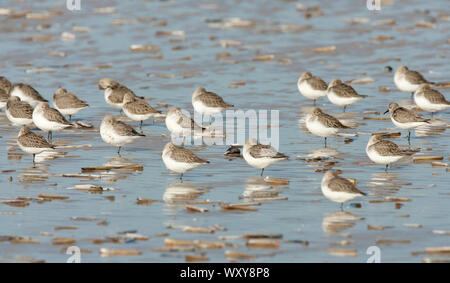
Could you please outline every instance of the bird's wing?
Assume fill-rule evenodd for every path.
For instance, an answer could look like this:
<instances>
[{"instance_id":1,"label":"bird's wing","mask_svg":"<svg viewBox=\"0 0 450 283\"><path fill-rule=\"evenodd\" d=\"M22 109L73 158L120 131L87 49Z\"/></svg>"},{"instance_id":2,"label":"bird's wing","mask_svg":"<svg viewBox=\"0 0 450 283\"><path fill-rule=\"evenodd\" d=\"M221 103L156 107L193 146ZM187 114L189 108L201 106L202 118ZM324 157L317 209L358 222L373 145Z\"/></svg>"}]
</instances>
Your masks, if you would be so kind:
<instances>
[{"instance_id":1,"label":"bird's wing","mask_svg":"<svg viewBox=\"0 0 450 283\"><path fill-rule=\"evenodd\" d=\"M249 153L255 158L266 158L264 157L273 158L286 158L287 156L283 154L276 151L275 148L274 148L269 145L265 145L259 144L253 146L249 149Z\"/></svg>"}]
</instances>

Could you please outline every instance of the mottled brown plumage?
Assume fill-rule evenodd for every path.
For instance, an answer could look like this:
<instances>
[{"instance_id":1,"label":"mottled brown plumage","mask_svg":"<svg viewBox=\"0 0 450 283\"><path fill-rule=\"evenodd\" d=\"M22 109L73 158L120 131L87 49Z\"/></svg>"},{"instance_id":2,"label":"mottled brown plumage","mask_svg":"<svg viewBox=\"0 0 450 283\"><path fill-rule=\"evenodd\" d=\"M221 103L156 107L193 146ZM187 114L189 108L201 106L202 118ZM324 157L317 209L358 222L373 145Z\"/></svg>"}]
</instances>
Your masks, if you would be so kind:
<instances>
[{"instance_id":1,"label":"mottled brown plumage","mask_svg":"<svg viewBox=\"0 0 450 283\"><path fill-rule=\"evenodd\" d=\"M336 174L334 174L333 178L329 179L328 187L331 191L336 192L344 192L348 193L366 195L366 194L357 189L355 185L353 183L346 179L340 177Z\"/></svg>"},{"instance_id":2,"label":"mottled brown plumage","mask_svg":"<svg viewBox=\"0 0 450 283\"><path fill-rule=\"evenodd\" d=\"M32 119L33 109L31 105L26 102L22 101L21 101L19 97L13 96L14 97L10 97L7 103L6 108L10 114L12 116L15 118L19 118Z\"/></svg>"},{"instance_id":3,"label":"mottled brown plumage","mask_svg":"<svg viewBox=\"0 0 450 283\"><path fill-rule=\"evenodd\" d=\"M131 126L121 121L115 120L117 119L112 119L110 123L118 135L123 136L146 136L143 134L139 133Z\"/></svg>"},{"instance_id":4,"label":"mottled brown plumage","mask_svg":"<svg viewBox=\"0 0 450 283\"><path fill-rule=\"evenodd\" d=\"M404 76L406 80L412 84L418 84L429 83L423 76L422 74L416 71L407 69L407 66L400 66L397 71L398 72Z\"/></svg>"},{"instance_id":5,"label":"mottled brown plumage","mask_svg":"<svg viewBox=\"0 0 450 283\"><path fill-rule=\"evenodd\" d=\"M44 118L48 120L49 121L67 125L71 125L71 123L67 121L65 117L57 110L49 106L48 103L43 103L42 106L41 110L42 108Z\"/></svg>"},{"instance_id":6,"label":"mottled brown plumage","mask_svg":"<svg viewBox=\"0 0 450 283\"><path fill-rule=\"evenodd\" d=\"M6 77L0 76L0 93L2 93L2 91L8 95L9 97L9 93L11 89L12 85L11 83Z\"/></svg>"},{"instance_id":7,"label":"mottled brown plumage","mask_svg":"<svg viewBox=\"0 0 450 283\"><path fill-rule=\"evenodd\" d=\"M354 89L354 88L349 85L342 83L342 81L338 79L335 79L331 81L329 86L328 87L330 92L334 92L337 96L342 97L368 97L365 95L361 95L357 93Z\"/></svg>"},{"instance_id":8,"label":"mottled brown plumage","mask_svg":"<svg viewBox=\"0 0 450 283\"><path fill-rule=\"evenodd\" d=\"M42 97L37 90L36 90L30 85L22 83L16 83L12 85L11 90L12 90L17 87L18 88L27 96L33 99L34 100L42 102L47 102L47 100Z\"/></svg>"},{"instance_id":9,"label":"mottled brown plumage","mask_svg":"<svg viewBox=\"0 0 450 283\"><path fill-rule=\"evenodd\" d=\"M192 151L181 146L178 146L173 143L169 143L167 146L167 150L168 149L170 153L169 157L178 162L193 163L197 163L204 164L209 163L209 162L196 156Z\"/></svg>"},{"instance_id":10,"label":"mottled brown plumage","mask_svg":"<svg viewBox=\"0 0 450 283\"><path fill-rule=\"evenodd\" d=\"M373 144L368 147L369 150L376 150L380 155L385 156L405 156L414 154L416 152L409 150L405 150L401 149L398 145L390 141L381 139L381 136L378 142L377 140L374 144Z\"/></svg>"},{"instance_id":11,"label":"mottled brown plumage","mask_svg":"<svg viewBox=\"0 0 450 283\"><path fill-rule=\"evenodd\" d=\"M323 90L323 91L327 90L328 86L328 85L324 80L319 77L313 76L312 75L310 72L304 72L301 76L299 80L299 82L301 82L306 81L313 89L318 90Z\"/></svg>"},{"instance_id":12,"label":"mottled brown plumage","mask_svg":"<svg viewBox=\"0 0 450 283\"><path fill-rule=\"evenodd\" d=\"M23 147L38 148L54 148L54 145L48 143L46 139L41 135L37 133L31 132L31 130L26 126L24 126L20 131L18 138L18 143L20 143Z\"/></svg>"},{"instance_id":13,"label":"mottled brown plumage","mask_svg":"<svg viewBox=\"0 0 450 283\"><path fill-rule=\"evenodd\" d=\"M134 95L129 94L125 94L123 102L124 102L123 109L125 109L129 112L136 115L143 115L151 113L158 114L162 113L161 112L150 106L146 101L141 99L137 99Z\"/></svg>"},{"instance_id":14,"label":"mottled brown plumage","mask_svg":"<svg viewBox=\"0 0 450 283\"><path fill-rule=\"evenodd\" d=\"M314 108L311 112L313 116L317 117L318 120L327 127L330 128L343 129L347 129L350 128L344 125L336 118L330 115L325 113L319 108Z\"/></svg>"},{"instance_id":15,"label":"mottled brown plumage","mask_svg":"<svg viewBox=\"0 0 450 283\"><path fill-rule=\"evenodd\" d=\"M58 109L77 108L83 108L88 107L88 104L84 101L79 99L75 94L67 92L67 90L63 88L59 88L54 94L53 98L53 102Z\"/></svg>"},{"instance_id":16,"label":"mottled brown plumage","mask_svg":"<svg viewBox=\"0 0 450 283\"><path fill-rule=\"evenodd\" d=\"M204 104L209 107L220 107L224 108L233 107L233 105L225 102L222 97L221 97L217 94L213 92L206 91L206 89L204 88L198 88L194 93L193 97L193 101L200 101Z\"/></svg>"},{"instance_id":17,"label":"mottled brown plumage","mask_svg":"<svg viewBox=\"0 0 450 283\"><path fill-rule=\"evenodd\" d=\"M445 97L442 93L437 90L431 88L429 84L423 84L425 85L421 85L417 91L417 95L419 96L423 95L429 102L435 104L439 104L450 105L450 101L447 101Z\"/></svg>"},{"instance_id":18,"label":"mottled brown plumage","mask_svg":"<svg viewBox=\"0 0 450 283\"><path fill-rule=\"evenodd\" d=\"M412 111L405 108L401 107L396 103L390 103L388 112L389 111L391 115L394 120L400 123L419 122L428 122L429 120L417 115L416 113Z\"/></svg>"},{"instance_id":19,"label":"mottled brown plumage","mask_svg":"<svg viewBox=\"0 0 450 283\"><path fill-rule=\"evenodd\" d=\"M282 153L277 152L273 147L269 145L258 144L250 147L249 150L250 155L255 158L263 158L267 157L272 158L288 158L287 156Z\"/></svg>"}]
</instances>

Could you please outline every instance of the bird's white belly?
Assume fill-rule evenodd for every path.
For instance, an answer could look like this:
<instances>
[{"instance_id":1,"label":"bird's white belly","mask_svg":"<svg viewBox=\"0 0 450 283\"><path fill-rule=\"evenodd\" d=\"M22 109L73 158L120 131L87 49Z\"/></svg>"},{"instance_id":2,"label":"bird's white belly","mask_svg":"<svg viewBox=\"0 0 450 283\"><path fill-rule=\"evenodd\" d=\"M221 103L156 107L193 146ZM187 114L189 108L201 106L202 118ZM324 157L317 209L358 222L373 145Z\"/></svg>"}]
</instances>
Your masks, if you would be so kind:
<instances>
[{"instance_id":1,"label":"bird's white belly","mask_svg":"<svg viewBox=\"0 0 450 283\"><path fill-rule=\"evenodd\" d=\"M46 132L53 131L59 131L70 126L71 125L67 125L47 120L42 114L33 113L33 116L32 114L34 124L40 129Z\"/></svg>"},{"instance_id":2,"label":"bird's white belly","mask_svg":"<svg viewBox=\"0 0 450 283\"><path fill-rule=\"evenodd\" d=\"M81 110L87 107L77 108L65 108L63 109L59 108L54 104L53 103L54 108L58 110L59 112L65 116L71 115L70 116L74 115L80 111Z\"/></svg>"},{"instance_id":3,"label":"bird's white belly","mask_svg":"<svg viewBox=\"0 0 450 283\"><path fill-rule=\"evenodd\" d=\"M109 98L110 94L111 96L112 90L110 88L106 88L108 89L105 89L104 96L106 102L112 107L116 109L122 109L123 105L123 102L119 103L113 103Z\"/></svg>"},{"instance_id":4,"label":"bird's white belly","mask_svg":"<svg viewBox=\"0 0 450 283\"><path fill-rule=\"evenodd\" d=\"M281 160L281 159L270 158L266 157L262 158L254 158L251 154L246 151L244 151L243 156L247 163L252 167L260 169L265 168Z\"/></svg>"},{"instance_id":5,"label":"bird's white belly","mask_svg":"<svg viewBox=\"0 0 450 283\"><path fill-rule=\"evenodd\" d=\"M197 163L179 162L169 157L168 154L163 154L162 157L164 163L166 167L170 170L180 174L197 167L201 165L202 164Z\"/></svg>"},{"instance_id":6,"label":"bird's white belly","mask_svg":"<svg viewBox=\"0 0 450 283\"><path fill-rule=\"evenodd\" d=\"M343 107L354 103L360 100L363 97L341 97L337 95L336 95L334 91L329 91L328 93L327 91L328 100L329 98L330 102L336 105Z\"/></svg>"},{"instance_id":7,"label":"bird's white belly","mask_svg":"<svg viewBox=\"0 0 450 283\"><path fill-rule=\"evenodd\" d=\"M417 84L413 84L408 81L402 76L394 76L394 82L398 89L404 92L414 92L418 89L419 85Z\"/></svg>"},{"instance_id":8,"label":"bird's white belly","mask_svg":"<svg viewBox=\"0 0 450 283\"><path fill-rule=\"evenodd\" d=\"M212 115L220 113L223 109L222 107L209 107L207 106L202 102L198 100L192 103L195 111L204 115Z\"/></svg>"},{"instance_id":9,"label":"bird's white belly","mask_svg":"<svg viewBox=\"0 0 450 283\"><path fill-rule=\"evenodd\" d=\"M398 161L404 157L402 156L384 156L379 154L376 150L372 149L370 150L366 149L366 152L370 160L377 164L381 164L385 165L393 163Z\"/></svg>"},{"instance_id":10,"label":"bird's white belly","mask_svg":"<svg viewBox=\"0 0 450 283\"><path fill-rule=\"evenodd\" d=\"M51 150L48 148L42 148L28 147L22 146L18 141L17 143L21 149L23 151L30 154L38 154L43 152L46 151Z\"/></svg>"},{"instance_id":11,"label":"bird's white belly","mask_svg":"<svg viewBox=\"0 0 450 283\"><path fill-rule=\"evenodd\" d=\"M323 195L328 199L335 202L342 203L349 201L359 196L358 194L353 194L345 192L339 192L331 191L328 187L327 185L322 185L321 187Z\"/></svg>"},{"instance_id":12,"label":"bird's white belly","mask_svg":"<svg viewBox=\"0 0 450 283\"><path fill-rule=\"evenodd\" d=\"M149 119L152 115L152 113L144 114L134 114L130 112L130 111L125 108L123 108L123 110L127 117L134 121L143 121Z\"/></svg>"},{"instance_id":13,"label":"bird's white belly","mask_svg":"<svg viewBox=\"0 0 450 283\"><path fill-rule=\"evenodd\" d=\"M425 122L414 122L400 123L396 121L396 120L391 117L391 120L396 127L407 130L415 128L421 126L425 124Z\"/></svg>"},{"instance_id":14,"label":"bird's white belly","mask_svg":"<svg viewBox=\"0 0 450 283\"><path fill-rule=\"evenodd\" d=\"M423 96L424 95L419 96L415 94L414 96L414 100L417 105L422 109L428 112L437 112L442 111L448 108L450 108L450 105L440 104L436 104L430 103L430 101Z\"/></svg>"},{"instance_id":15,"label":"bird's white belly","mask_svg":"<svg viewBox=\"0 0 450 283\"><path fill-rule=\"evenodd\" d=\"M309 131L313 134L317 136L323 137L327 137L333 135L335 135L338 131L338 129L334 128L329 128L324 125L317 120L318 119L312 120L311 120L307 118L306 121L306 126Z\"/></svg>"},{"instance_id":16,"label":"bird's white belly","mask_svg":"<svg viewBox=\"0 0 450 283\"><path fill-rule=\"evenodd\" d=\"M5 113L9 121L14 125L20 125L18 126L28 125L32 123L33 123L33 121L32 119L22 118L17 118L13 117L7 109L6 108Z\"/></svg>"},{"instance_id":17,"label":"bird's white belly","mask_svg":"<svg viewBox=\"0 0 450 283\"><path fill-rule=\"evenodd\" d=\"M310 99L317 99L321 97L326 96L327 92L326 91L318 90L313 89L307 82L304 81L298 84L298 89L301 94L306 97Z\"/></svg>"}]
</instances>

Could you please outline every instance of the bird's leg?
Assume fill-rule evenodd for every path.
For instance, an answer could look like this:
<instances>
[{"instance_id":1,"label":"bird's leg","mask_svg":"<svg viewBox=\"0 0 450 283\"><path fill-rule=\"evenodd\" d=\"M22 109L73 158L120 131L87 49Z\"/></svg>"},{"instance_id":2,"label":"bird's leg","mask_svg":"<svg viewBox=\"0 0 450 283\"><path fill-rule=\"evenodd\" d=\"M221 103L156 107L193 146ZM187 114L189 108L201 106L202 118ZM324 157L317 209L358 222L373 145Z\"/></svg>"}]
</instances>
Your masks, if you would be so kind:
<instances>
[{"instance_id":1,"label":"bird's leg","mask_svg":"<svg viewBox=\"0 0 450 283\"><path fill-rule=\"evenodd\" d=\"M389 164L387 164L385 168L385 172L387 173Z\"/></svg>"},{"instance_id":2,"label":"bird's leg","mask_svg":"<svg viewBox=\"0 0 450 283\"><path fill-rule=\"evenodd\" d=\"M120 109L120 115L123 115L123 109Z\"/></svg>"},{"instance_id":3,"label":"bird's leg","mask_svg":"<svg viewBox=\"0 0 450 283\"><path fill-rule=\"evenodd\" d=\"M71 116L73 115L69 115L69 121L71 121Z\"/></svg>"},{"instance_id":4,"label":"bird's leg","mask_svg":"<svg viewBox=\"0 0 450 283\"><path fill-rule=\"evenodd\" d=\"M183 183L183 173L181 173L180 178L180 182Z\"/></svg>"},{"instance_id":5,"label":"bird's leg","mask_svg":"<svg viewBox=\"0 0 450 283\"><path fill-rule=\"evenodd\" d=\"M324 145L326 149L327 147L327 137L325 137L324 140Z\"/></svg>"},{"instance_id":6,"label":"bird's leg","mask_svg":"<svg viewBox=\"0 0 450 283\"><path fill-rule=\"evenodd\" d=\"M120 156L121 146L120 147L119 145L117 154Z\"/></svg>"},{"instance_id":7,"label":"bird's leg","mask_svg":"<svg viewBox=\"0 0 450 283\"><path fill-rule=\"evenodd\" d=\"M347 105L345 105L343 109L344 114L346 111L346 109Z\"/></svg>"},{"instance_id":8,"label":"bird's leg","mask_svg":"<svg viewBox=\"0 0 450 283\"><path fill-rule=\"evenodd\" d=\"M431 112L431 118L435 117L434 116L434 112Z\"/></svg>"},{"instance_id":9,"label":"bird's leg","mask_svg":"<svg viewBox=\"0 0 450 283\"><path fill-rule=\"evenodd\" d=\"M262 168L261 175L260 174L261 178L263 176L264 168Z\"/></svg>"},{"instance_id":10,"label":"bird's leg","mask_svg":"<svg viewBox=\"0 0 450 283\"><path fill-rule=\"evenodd\" d=\"M35 154L32 155L33 169L35 166Z\"/></svg>"},{"instance_id":11,"label":"bird's leg","mask_svg":"<svg viewBox=\"0 0 450 283\"><path fill-rule=\"evenodd\" d=\"M313 106L316 106L316 99L314 99L313 102Z\"/></svg>"},{"instance_id":12,"label":"bird's leg","mask_svg":"<svg viewBox=\"0 0 450 283\"><path fill-rule=\"evenodd\" d=\"M340 206L341 211L343 211L343 203L341 203Z\"/></svg>"},{"instance_id":13,"label":"bird's leg","mask_svg":"<svg viewBox=\"0 0 450 283\"><path fill-rule=\"evenodd\" d=\"M408 130L408 144L411 145L410 142L411 132L412 131Z\"/></svg>"}]
</instances>

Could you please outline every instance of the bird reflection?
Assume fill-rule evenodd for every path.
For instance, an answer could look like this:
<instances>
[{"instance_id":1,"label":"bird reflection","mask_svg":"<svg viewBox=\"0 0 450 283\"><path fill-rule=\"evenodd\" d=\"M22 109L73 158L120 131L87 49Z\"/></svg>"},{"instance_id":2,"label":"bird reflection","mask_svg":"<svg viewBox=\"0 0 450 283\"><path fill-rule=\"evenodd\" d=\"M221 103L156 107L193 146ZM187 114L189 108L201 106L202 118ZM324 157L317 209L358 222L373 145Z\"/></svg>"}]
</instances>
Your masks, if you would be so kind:
<instances>
[{"instance_id":1,"label":"bird reflection","mask_svg":"<svg viewBox=\"0 0 450 283\"><path fill-rule=\"evenodd\" d=\"M324 232L329 233L335 233L340 232L346 230L355 226L357 221L365 219L361 217L345 211L337 211L330 214L325 215L322 222L322 228Z\"/></svg>"},{"instance_id":2,"label":"bird reflection","mask_svg":"<svg viewBox=\"0 0 450 283\"><path fill-rule=\"evenodd\" d=\"M428 136L435 135L440 135L444 133L447 127L447 122L441 119L434 119L430 120L428 125L422 126L415 129L415 135L418 137Z\"/></svg>"},{"instance_id":3,"label":"bird reflection","mask_svg":"<svg viewBox=\"0 0 450 283\"><path fill-rule=\"evenodd\" d=\"M341 154L341 152L334 148L326 147L323 147L319 148L312 150L313 151L306 156L309 158L320 158L324 159L329 158L334 158Z\"/></svg>"},{"instance_id":4,"label":"bird reflection","mask_svg":"<svg viewBox=\"0 0 450 283\"><path fill-rule=\"evenodd\" d=\"M244 198L245 196L245 201L253 201L251 200L255 198L276 197L279 193L279 191L272 186L266 183L262 177L251 177L246 180L246 187L243 193Z\"/></svg>"},{"instance_id":5,"label":"bird reflection","mask_svg":"<svg viewBox=\"0 0 450 283\"><path fill-rule=\"evenodd\" d=\"M191 201L196 199L204 193L210 189L208 188L201 188L199 185L190 183L176 183L172 184L169 184L166 189L163 195L163 199L167 205L172 206L184 205L187 201Z\"/></svg>"}]
</instances>

